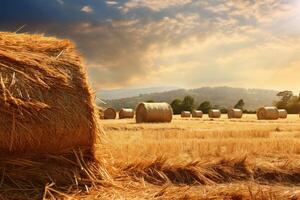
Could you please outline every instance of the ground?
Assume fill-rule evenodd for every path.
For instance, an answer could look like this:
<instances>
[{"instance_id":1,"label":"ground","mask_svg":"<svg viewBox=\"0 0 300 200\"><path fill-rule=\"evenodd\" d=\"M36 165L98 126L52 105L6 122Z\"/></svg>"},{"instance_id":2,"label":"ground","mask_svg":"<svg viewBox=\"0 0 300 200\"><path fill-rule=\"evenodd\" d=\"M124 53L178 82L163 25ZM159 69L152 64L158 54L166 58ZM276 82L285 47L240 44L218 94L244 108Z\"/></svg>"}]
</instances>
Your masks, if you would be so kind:
<instances>
[{"instance_id":1,"label":"ground","mask_svg":"<svg viewBox=\"0 0 300 200\"><path fill-rule=\"evenodd\" d=\"M206 116L201 119L183 119L178 116L174 117L172 123L152 124L136 124L133 119L123 120L105 120L101 121L106 134L98 148L98 155L103 164L108 167L106 172L110 178L106 186L88 190L87 195L82 195L81 198L90 199L151 199L155 198L162 199L300 199L300 119L298 115L291 115L286 119L271 121L257 121L255 115L246 115L241 119L228 119L225 115L220 119L210 119Z\"/></svg>"}]
</instances>

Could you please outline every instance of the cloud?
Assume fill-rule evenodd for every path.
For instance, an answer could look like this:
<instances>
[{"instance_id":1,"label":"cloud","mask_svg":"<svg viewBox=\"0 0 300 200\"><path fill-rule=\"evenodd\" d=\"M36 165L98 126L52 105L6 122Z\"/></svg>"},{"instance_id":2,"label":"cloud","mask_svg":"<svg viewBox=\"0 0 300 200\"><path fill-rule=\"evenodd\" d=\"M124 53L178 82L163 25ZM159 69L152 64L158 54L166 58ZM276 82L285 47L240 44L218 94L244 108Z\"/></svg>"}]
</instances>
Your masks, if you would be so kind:
<instances>
[{"instance_id":1,"label":"cloud","mask_svg":"<svg viewBox=\"0 0 300 200\"><path fill-rule=\"evenodd\" d=\"M107 0L106 3L106 4L111 6L112 5L117 5L118 3L118 2L111 0Z\"/></svg>"},{"instance_id":2,"label":"cloud","mask_svg":"<svg viewBox=\"0 0 300 200\"><path fill-rule=\"evenodd\" d=\"M93 13L93 8L92 8L88 5L84 6L81 8L82 13L83 12L88 13Z\"/></svg>"},{"instance_id":3,"label":"cloud","mask_svg":"<svg viewBox=\"0 0 300 200\"><path fill-rule=\"evenodd\" d=\"M167 8L177 6L181 6L192 2L192 0L152 0L130 0L127 2L121 7L124 12L127 12L133 9L142 8L147 8L151 10L152 11L160 11Z\"/></svg>"},{"instance_id":4,"label":"cloud","mask_svg":"<svg viewBox=\"0 0 300 200\"><path fill-rule=\"evenodd\" d=\"M226 1L220 0L215 1L199 1L197 4L205 9L214 13L218 15L224 14L228 17L234 17L250 21L253 20L258 23L264 23L273 21L281 17L290 12L293 7L291 0L266 0L262 1L258 0L230 0Z\"/></svg>"}]
</instances>

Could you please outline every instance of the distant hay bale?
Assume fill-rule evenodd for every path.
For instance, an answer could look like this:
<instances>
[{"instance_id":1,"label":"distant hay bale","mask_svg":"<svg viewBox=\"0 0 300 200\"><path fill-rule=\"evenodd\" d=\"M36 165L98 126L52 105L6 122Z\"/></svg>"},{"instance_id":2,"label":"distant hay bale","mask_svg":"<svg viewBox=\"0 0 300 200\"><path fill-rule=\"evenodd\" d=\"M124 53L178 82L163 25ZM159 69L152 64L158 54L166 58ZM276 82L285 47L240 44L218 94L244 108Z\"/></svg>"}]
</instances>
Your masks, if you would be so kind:
<instances>
[{"instance_id":1,"label":"distant hay bale","mask_svg":"<svg viewBox=\"0 0 300 200\"><path fill-rule=\"evenodd\" d=\"M279 118L279 112L277 108L275 107L262 107L257 110L257 118L260 120L275 120Z\"/></svg>"},{"instance_id":2,"label":"distant hay bale","mask_svg":"<svg viewBox=\"0 0 300 200\"><path fill-rule=\"evenodd\" d=\"M133 118L134 116L134 110L132 109L126 108L122 108L119 113L119 118L122 119L129 118Z\"/></svg>"},{"instance_id":3,"label":"distant hay bale","mask_svg":"<svg viewBox=\"0 0 300 200\"><path fill-rule=\"evenodd\" d=\"M184 118L190 118L191 116L191 112L189 111L182 111L181 113L181 117Z\"/></svg>"},{"instance_id":4,"label":"distant hay bale","mask_svg":"<svg viewBox=\"0 0 300 200\"><path fill-rule=\"evenodd\" d=\"M80 57L77 53L73 45L70 41L36 35L8 33L0 32L0 109L1 113L0 118L0 155L17 154L59 154L67 150L80 147L88 149L93 152L97 128L98 111L93 102L94 98L87 82L86 74Z\"/></svg>"},{"instance_id":5,"label":"distant hay bale","mask_svg":"<svg viewBox=\"0 0 300 200\"><path fill-rule=\"evenodd\" d=\"M136 121L137 123L150 122L148 123L155 122L166 122L168 123L172 121L173 111L171 106L167 103L147 103L143 102L138 104L135 110L136 110Z\"/></svg>"},{"instance_id":6,"label":"distant hay bale","mask_svg":"<svg viewBox=\"0 0 300 200\"><path fill-rule=\"evenodd\" d=\"M242 118L243 114L243 111L240 109L231 109L229 110L228 111L228 117L229 119L234 118L238 118L238 119Z\"/></svg>"},{"instance_id":7,"label":"distant hay bale","mask_svg":"<svg viewBox=\"0 0 300 200\"><path fill-rule=\"evenodd\" d=\"M117 116L116 110L112 108L106 108L104 111L104 119L116 119L116 114Z\"/></svg>"},{"instance_id":8,"label":"distant hay bale","mask_svg":"<svg viewBox=\"0 0 300 200\"><path fill-rule=\"evenodd\" d=\"M195 118L202 118L203 114L204 113L200 110L193 110L192 113L192 117Z\"/></svg>"},{"instance_id":9,"label":"distant hay bale","mask_svg":"<svg viewBox=\"0 0 300 200\"><path fill-rule=\"evenodd\" d=\"M286 119L288 115L288 114L287 110L283 109L278 109L279 114L279 118Z\"/></svg>"},{"instance_id":10,"label":"distant hay bale","mask_svg":"<svg viewBox=\"0 0 300 200\"><path fill-rule=\"evenodd\" d=\"M209 118L220 118L221 116L221 111L217 109L213 109L209 111Z\"/></svg>"}]
</instances>

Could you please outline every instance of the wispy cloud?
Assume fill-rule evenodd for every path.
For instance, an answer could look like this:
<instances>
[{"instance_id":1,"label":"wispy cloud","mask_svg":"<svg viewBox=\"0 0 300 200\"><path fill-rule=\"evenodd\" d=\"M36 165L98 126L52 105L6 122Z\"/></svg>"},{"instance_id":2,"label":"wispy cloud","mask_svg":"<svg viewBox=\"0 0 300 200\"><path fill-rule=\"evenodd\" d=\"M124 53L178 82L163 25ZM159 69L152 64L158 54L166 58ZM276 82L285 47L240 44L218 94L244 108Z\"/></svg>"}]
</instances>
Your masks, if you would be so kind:
<instances>
[{"instance_id":1,"label":"wispy cloud","mask_svg":"<svg viewBox=\"0 0 300 200\"><path fill-rule=\"evenodd\" d=\"M121 7L124 12L127 12L133 9L142 8L147 8L153 11L159 11L170 7L177 6L181 6L192 2L192 0L152 0L130 0L127 2Z\"/></svg>"},{"instance_id":2,"label":"wispy cloud","mask_svg":"<svg viewBox=\"0 0 300 200\"><path fill-rule=\"evenodd\" d=\"M84 5L81 9L82 12L89 13L93 13L93 8L91 6L87 5L85 7Z\"/></svg>"}]
</instances>

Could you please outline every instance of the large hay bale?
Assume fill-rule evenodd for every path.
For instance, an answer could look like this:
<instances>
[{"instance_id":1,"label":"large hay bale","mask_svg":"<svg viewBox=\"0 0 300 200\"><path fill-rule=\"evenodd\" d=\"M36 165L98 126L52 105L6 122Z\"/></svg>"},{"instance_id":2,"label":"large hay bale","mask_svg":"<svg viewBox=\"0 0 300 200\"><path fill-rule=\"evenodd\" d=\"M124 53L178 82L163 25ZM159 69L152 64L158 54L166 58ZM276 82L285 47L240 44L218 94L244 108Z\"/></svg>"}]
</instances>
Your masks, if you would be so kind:
<instances>
[{"instance_id":1,"label":"large hay bale","mask_svg":"<svg viewBox=\"0 0 300 200\"><path fill-rule=\"evenodd\" d=\"M133 118L134 116L134 110L132 109L126 108L122 108L119 113L119 118L122 119L129 118Z\"/></svg>"},{"instance_id":2,"label":"large hay bale","mask_svg":"<svg viewBox=\"0 0 300 200\"><path fill-rule=\"evenodd\" d=\"M243 114L243 111L240 109L229 109L227 115L228 113L228 118L231 119L231 118L235 118L239 119L242 118Z\"/></svg>"},{"instance_id":3,"label":"large hay bale","mask_svg":"<svg viewBox=\"0 0 300 200\"><path fill-rule=\"evenodd\" d=\"M137 123L150 122L168 122L168 123L172 121L173 111L171 106L167 103L149 103L141 102L143 103L139 103L135 110L136 110L136 121Z\"/></svg>"},{"instance_id":4,"label":"large hay bale","mask_svg":"<svg viewBox=\"0 0 300 200\"><path fill-rule=\"evenodd\" d=\"M221 116L221 111L217 109L211 109L209 112L209 118L220 118Z\"/></svg>"},{"instance_id":5,"label":"large hay bale","mask_svg":"<svg viewBox=\"0 0 300 200\"><path fill-rule=\"evenodd\" d=\"M184 118L190 118L191 116L191 112L189 111L182 111L181 113L181 117Z\"/></svg>"},{"instance_id":6,"label":"large hay bale","mask_svg":"<svg viewBox=\"0 0 300 200\"><path fill-rule=\"evenodd\" d=\"M115 109L111 108L106 108L104 111L104 119L116 119L117 113Z\"/></svg>"},{"instance_id":7,"label":"large hay bale","mask_svg":"<svg viewBox=\"0 0 300 200\"><path fill-rule=\"evenodd\" d=\"M278 109L279 114L279 118L286 119L288 115L288 114L287 110L283 109Z\"/></svg>"},{"instance_id":8,"label":"large hay bale","mask_svg":"<svg viewBox=\"0 0 300 200\"><path fill-rule=\"evenodd\" d=\"M95 184L98 178L105 180L103 172L100 176L99 172L105 170L97 160L95 154L96 137L102 131L98 125L98 113L92 93L87 83L86 73L80 57L76 52L74 46L70 41L36 35L9 33L0 32L0 151L0 167L2 172L1 199L50 199L47 189L51 187L56 191L84 190L86 186Z\"/></svg>"},{"instance_id":9,"label":"large hay bale","mask_svg":"<svg viewBox=\"0 0 300 200\"><path fill-rule=\"evenodd\" d=\"M192 117L195 118L202 118L203 116L203 112L200 110L193 110L192 113Z\"/></svg>"},{"instance_id":10,"label":"large hay bale","mask_svg":"<svg viewBox=\"0 0 300 200\"><path fill-rule=\"evenodd\" d=\"M97 124L98 112L93 102L94 98L87 83L86 73L79 55L77 54L73 45L70 41L36 35L8 33L0 32L0 109L1 113L0 118L0 155L19 154L60 154L74 148L79 148L86 149L92 154L98 129Z\"/></svg>"},{"instance_id":11,"label":"large hay bale","mask_svg":"<svg viewBox=\"0 0 300 200\"><path fill-rule=\"evenodd\" d=\"M275 107L262 107L257 110L257 118L260 120L277 120L279 117L279 112L277 108Z\"/></svg>"}]
</instances>

